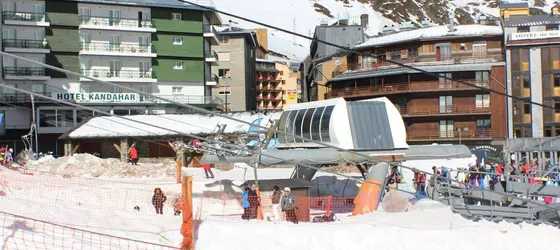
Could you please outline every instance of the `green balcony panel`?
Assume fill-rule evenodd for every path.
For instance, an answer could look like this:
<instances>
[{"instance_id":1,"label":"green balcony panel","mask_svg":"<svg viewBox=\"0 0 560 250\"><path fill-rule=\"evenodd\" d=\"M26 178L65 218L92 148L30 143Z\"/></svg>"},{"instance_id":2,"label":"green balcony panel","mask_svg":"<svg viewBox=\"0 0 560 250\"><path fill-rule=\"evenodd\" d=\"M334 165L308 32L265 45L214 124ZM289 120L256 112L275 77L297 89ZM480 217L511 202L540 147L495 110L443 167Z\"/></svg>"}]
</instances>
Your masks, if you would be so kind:
<instances>
[{"instance_id":1,"label":"green balcony panel","mask_svg":"<svg viewBox=\"0 0 560 250\"><path fill-rule=\"evenodd\" d=\"M77 55L63 55L50 53L46 57L46 63L50 65L68 70L76 73L80 73L79 58ZM76 79L78 78L72 75L68 75L65 73L49 69L47 73L52 78L64 78Z\"/></svg>"},{"instance_id":2,"label":"green balcony panel","mask_svg":"<svg viewBox=\"0 0 560 250\"><path fill-rule=\"evenodd\" d=\"M48 18L49 18L51 26L69 26L78 27L79 23L78 11L77 2L65 1L46 1L46 6L45 6Z\"/></svg>"},{"instance_id":3,"label":"green balcony panel","mask_svg":"<svg viewBox=\"0 0 560 250\"><path fill-rule=\"evenodd\" d=\"M203 75L204 73L204 60L194 60L172 59L166 59L158 58L152 60L154 71L157 72L157 77L158 81L189 82L202 82L204 79ZM183 69L174 69L172 65L176 62L183 62Z\"/></svg>"},{"instance_id":4,"label":"green balcony panel","mask_svg":"<svg viewBox=\"0 0 560 250\"><path fill-rule=\"evenodd\" d=\"M181 34L164 34L158 33L152 35L152 43L156 52L157 52L158 56L190 57L193 58L203 58L203 38L200 34L199 36L193 35L193 36ZM174 38L182 39L182 45L177 45L173 43Z\"/></svg>"},{"instance_id":5,"label":"green balcony panel","mask_svg":"<svg viewBox=\"0 0 560 250\"><path fill-rule=\"evenodd\" d=\"M158 32L165 32L188 33L202 34L203 15L203 11L196 11L177 9L155 8L151 8L152 21L156 26ZM182 20L172 20L172 13L181 13Z\"/></svg>"},{"instance_id":6,"label":"green balcony panel","mask_svg":"<svg viewBox=\"0 0 560 250\"><path fill-rule=\"evenodd\" d=\"M78 52L80 48L79 35L79 30L71 28L56 28L50 27L47 31L47 40L51 48L51 52Z\"/></svg>"}]
</instances>

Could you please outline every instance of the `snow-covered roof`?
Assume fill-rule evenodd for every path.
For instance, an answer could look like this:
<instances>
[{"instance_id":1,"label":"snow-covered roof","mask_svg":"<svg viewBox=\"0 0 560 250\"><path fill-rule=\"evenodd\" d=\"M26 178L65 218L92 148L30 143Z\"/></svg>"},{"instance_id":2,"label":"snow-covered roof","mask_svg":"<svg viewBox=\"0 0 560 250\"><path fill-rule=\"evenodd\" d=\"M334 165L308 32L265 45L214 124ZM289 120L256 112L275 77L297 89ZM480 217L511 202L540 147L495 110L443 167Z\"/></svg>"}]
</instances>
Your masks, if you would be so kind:
<instances>
[{"instance_id":1,"label":"snow-covered roof","mask_svg":"<svg viewBox=\"0 0 560 250\"><path fill-rule=\"evenodd\" d=\"M256 61L257 62L266 63L270 63L274 64L276 62L272 60L262 59L257 58Z\"/></svg>"},{"instance_id":2,"label":"snow-covered roof","mask_svg":"<svg viewBox=\"0 0 560 250\"><path fill-rule=\"evenodd\" d=\"M126 120L116 116L106 117L95 117L80 125L60 137L63 139L113 138L132 137L146 137L177 136L183 134L190 134L199 135L212 134L217 131L217 125L227 125L225 129L224 133L228 134L245 133L249 130L249 125L240 123L232 120L216 116L196 114L185 114L181 115L133 115L124 117L135 121ZM279 119L282 112L267 112L267 116L262 113L241 112L226 114L230 117L235 118L251 123L260 118L264 118L259 125L263 126L267 126L270 119Z\"/></svg>"},{"instance_id":3,"label":"snow-covered roof","mask_svg":"<svg viewBox=\"0 0 560 250\"><path fill-rule=\"evenodd\" d=\"M453 37L472 37L490 35L502 35L503 33L502 28L498 26L475 24L470 25L459 25L455 26L455 31L450 32L448 26L438 26L415 29L415 30L404 31L387 35L372 38L359 45L354 47L358 49L392 44L425 39L431 39Z\"/></svg>"},{"instance_id":4,"label":"snow-covered roof","mask_svg":"<svg viewBox=\"0 0 560 250\"><path fill-rule=\"evenodd\" d=\"M534 15L530 16L510 16L509 18L505 19L504 20L504 24L506 27L529 26L538 26L554 24L556 25L560 24L560 16L542 15Z\"/></svg>"}]
</instances>

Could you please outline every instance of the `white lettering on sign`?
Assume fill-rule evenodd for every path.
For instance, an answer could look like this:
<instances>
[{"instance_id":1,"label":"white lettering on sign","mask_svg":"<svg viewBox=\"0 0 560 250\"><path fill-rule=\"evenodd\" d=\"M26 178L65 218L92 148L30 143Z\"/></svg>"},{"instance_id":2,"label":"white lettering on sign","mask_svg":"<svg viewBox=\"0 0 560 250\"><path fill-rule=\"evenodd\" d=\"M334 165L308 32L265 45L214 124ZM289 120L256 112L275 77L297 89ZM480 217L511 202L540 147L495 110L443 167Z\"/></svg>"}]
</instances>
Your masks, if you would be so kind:
<instances>
[{"instance_id":1,"label":"white lettering on sign","mask_svg":"<svg viewBox=\"0 0 560 250\"><path fill-rule=\"evenodd\" d=\"M133 93L53 93L53 97L54 97L58 100L69 101L73 101L81 103L135 103L140 102L139 94Z\"/></svg>"},{"instance_id":2,"label":"white lettering on sign","mask_svg":"<svg viewBox=\"0 0 560 250\"><path fill-rule=\"evenodd\" d=\"M541 32L533 32L515 33L511 34L511 36L510 40L526 40L539 39L543 39L560 38L560 31L543 31Z\"/></svg>"}]
</instances>

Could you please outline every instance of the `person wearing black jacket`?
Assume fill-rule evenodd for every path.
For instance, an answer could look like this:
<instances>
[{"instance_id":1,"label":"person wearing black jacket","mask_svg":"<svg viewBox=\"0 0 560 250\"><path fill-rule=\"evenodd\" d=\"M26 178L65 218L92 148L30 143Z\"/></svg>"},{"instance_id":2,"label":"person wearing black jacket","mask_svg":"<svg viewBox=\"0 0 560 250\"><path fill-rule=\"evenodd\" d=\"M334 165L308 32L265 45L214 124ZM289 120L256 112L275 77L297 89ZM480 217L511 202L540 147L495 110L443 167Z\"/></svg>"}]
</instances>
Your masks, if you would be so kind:
<instances>
[{"instance_id":1,"label":"person wearing black jacket","mask_svg":"<svg viewBox=\"0 0 560 250\"><path fill-rule=\"evenodd\" d=\"M257 217L257 210L260 202L256 192L257 185L253 184L248 193L249 205L250 203L249 210L249 219L256 219Z\"/></svg>"}]
</instances>

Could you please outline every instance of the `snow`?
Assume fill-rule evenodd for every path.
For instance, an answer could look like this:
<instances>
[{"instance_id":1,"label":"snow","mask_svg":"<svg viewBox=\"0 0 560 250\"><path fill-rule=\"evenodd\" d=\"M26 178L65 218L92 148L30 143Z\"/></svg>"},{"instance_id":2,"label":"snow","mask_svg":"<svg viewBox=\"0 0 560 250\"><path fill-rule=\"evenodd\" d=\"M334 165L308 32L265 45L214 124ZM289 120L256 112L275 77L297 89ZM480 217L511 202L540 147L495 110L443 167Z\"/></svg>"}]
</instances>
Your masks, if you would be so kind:
<instances>
[{"instance_id":1,"label":"snow","mask_svg":"<svg viewBox=\"0 0 560 250\"><path fill-rule=\"evenodd\" d=\"M72 230L59 228L55 230L40 223L24 220L26 227L20 227L22 219L3 214L9 213L46 221L64 226L149 242L175 246L179 246L182 239L180 234L181 216L174 216L170 202L181 193L181 185L174 183L174 177L161 169L156 169L157 164L139 164L137 175L121 174L126 166L111 159L98 159L88 155L76 155L72 157L54 159L48 156L29 164L30 168L59 173L73 173L74 177L64 177L35 171L33 176L1 168L0 178L5 196L0 196L0 220L3 224L1 247L8 249L69 249L71 245L76 249L118 249L117 244L126 249L132 245L122 240L101 242L95 237ZM201 207L202 214L195 212L195 217L203 219L196 234L196 249L240 249L391 249L470 250L482 246L492 250L541 249L555 249L560 243L558 229L543 225L479 222L473 222L451 212L449 208L437 202L422 200L413 205L407 213L386 213L381 210L366 215L351 217L346 214L337 214L338 221L330 223L301 223L297 225L281 222L276 224L266 221L242 221L238 216L226 217L219 215L225 211L239 211L239 202L212 202L213 198L200 199L203 192L221 192L222 186L206 186L215 181L230 180L236 185L253 178L253 169L244 164L236 164L235 169L228 171L213 170L217 179L207 181L201 168L183 168L183 173L193 175L193 205L196 212ZM465 164L474 159L462 159L454 161L408 161L405 165L426 169L433 165L455 167ZM154 187L160 187L168 197L164 210L164 215L156 215L150 202ZM268 168L258 170L259 179L288 178L292 172L293 168ZM318 173L317 179L329 179L332 174ZM96 178L80 178L76 176L90 177L99 172L108 173ZM57 246L43 245L43 241L48 243L54 236ZM132 244L143 249L153 249L137 244ZM139 206L142 210L134 211L133 206Z\"/></svg>"},{"instance_id":2,"label":"snow","mask_svg":"<svg viewBox=\"0 0 560 250\"><path fill-rule=\"evenodd\" d=\"M224 132L227 133L244 133L249 129L250 125L244 124L224 118L216 116L192 114L185 114L183 115L138 115L124 116L134 121L127 120L117 117L96 117L91 119L84 124L71 131L68 137L71 138L119 137L128 136L166 136L184 134L211 134L217 132L217 125L227 125ZM262 118L261 126L267 126L270 119L278 119L282 112L268 112L267 115L261 114L252 114L249 112L242 113L232 113L226 114L230 117L242 120L251 123L257 119Z\"/></svg>"},{"instance_id":3,"label":"snow","mask_svg":"<svg viewBox=\"0 0 560 250\"><path fill-rule=\"evenodd\" d=\"M500 26L488 25L472 24L474 25L459 25L455 26L456 30L450 33L448 26L438 26L422 28L408 31L404 31L383 36L372 38L359 45L355 46L355 48L366 48L376 46L386 45L394 43L400 43L410 41L425 39L430 39L455 36L462 37L471 37L491 35L502 35L503 32Z\"/></svg>"}]
</instances>

